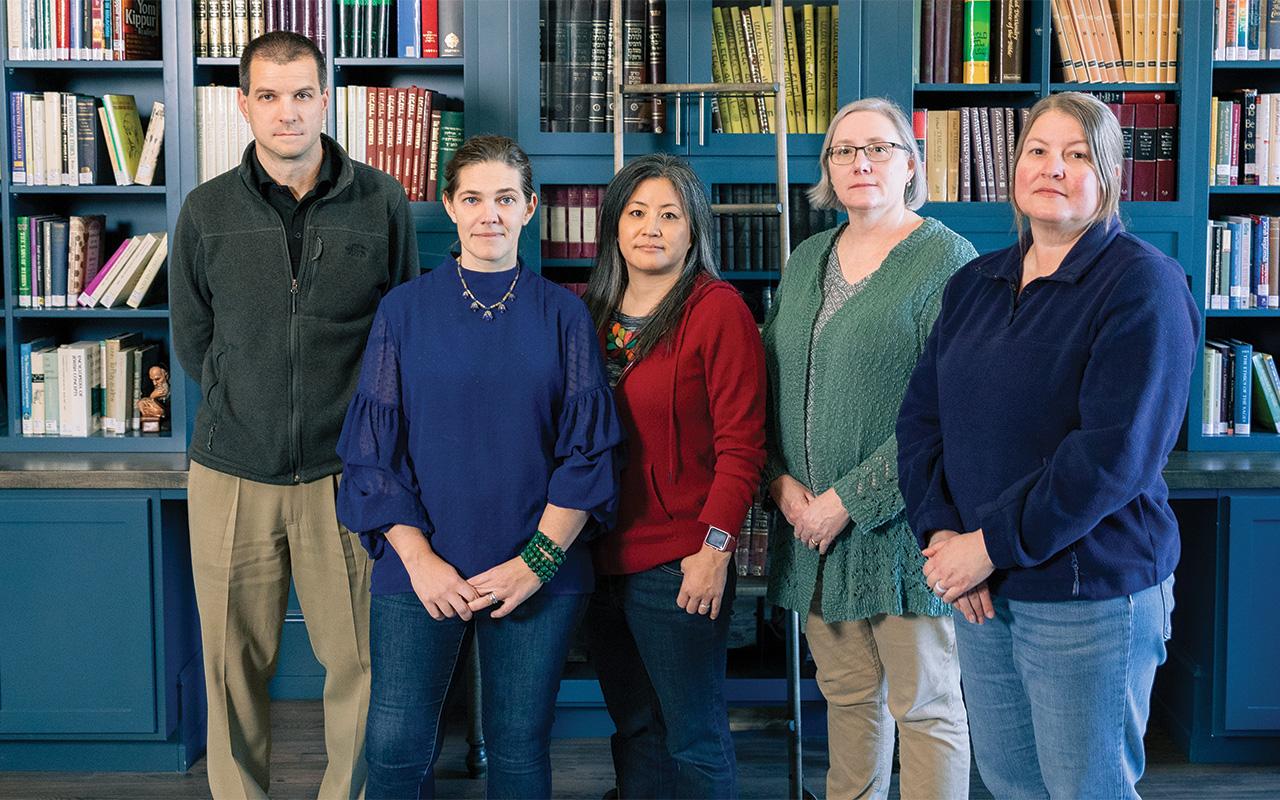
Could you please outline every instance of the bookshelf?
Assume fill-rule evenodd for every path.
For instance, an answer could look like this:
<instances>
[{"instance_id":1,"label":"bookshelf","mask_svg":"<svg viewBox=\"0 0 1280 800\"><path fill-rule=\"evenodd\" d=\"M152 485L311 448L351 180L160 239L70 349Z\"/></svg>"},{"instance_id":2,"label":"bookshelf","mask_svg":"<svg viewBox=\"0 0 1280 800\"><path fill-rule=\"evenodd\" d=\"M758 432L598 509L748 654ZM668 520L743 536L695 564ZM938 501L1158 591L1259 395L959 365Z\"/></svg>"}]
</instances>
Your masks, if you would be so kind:
<instances>
[{"instance_id":1,"label":"bookshelf","mask_svg":"<svg viewBox=\"0 0 1280 800\"><path fill-rule=\"evenodd\" d=\"M3 338L0 349L3 355L5 398L0 436L0 452L177 453L185 450L187 442L186 421L190 406L184 386L185 377L171 351L167 308L161 291L154 287L148 304L141 308L37 309L18 307L16 280L17 247L15 221L18 216L41 214L72 215L105 214L105 256L109 256L124 237L154 231L172 232L183 197L179 180L178 124L170 117L161 154L163 174L153 186L119 186L100 183L113 180L109 163L100 162L97 186L43 186L15 185L8 161L0 179L0 216L3 220ZM108 435L100 431L87 437L22 435L22 384L19 360L20 343L42 336L53 336L60 343L103 338L125 331L137 331L161 346L161 361L171 372L170 430L157 434ZM155 60L113 61L63 61L5 60L0 75L0 90L7 104L10 91L54 91L79 93L99 97L107 93L133 94L144 120L154 100L162 102L168 112L178 107L179 86L171 77L178 52L175 14L161 15L162 59ZM6 154L13 152L12 129L6 124L0 132Z\"/></svg>"}]
</instances>

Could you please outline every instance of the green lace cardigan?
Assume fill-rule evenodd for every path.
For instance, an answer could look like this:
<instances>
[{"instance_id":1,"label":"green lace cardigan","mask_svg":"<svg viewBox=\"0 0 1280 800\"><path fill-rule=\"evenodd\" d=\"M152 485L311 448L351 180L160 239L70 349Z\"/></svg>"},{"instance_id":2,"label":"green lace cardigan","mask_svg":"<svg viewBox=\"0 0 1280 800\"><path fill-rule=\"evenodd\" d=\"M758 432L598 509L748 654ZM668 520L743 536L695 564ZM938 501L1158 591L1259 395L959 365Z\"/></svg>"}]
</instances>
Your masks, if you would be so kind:
<instances>
[{"instance_id":1,"label":"green lace cardigan","mask_svg":"<svg viewBox=\"0 0 1280 800\"><path fill-rule=\"evenodd\" d=\"M763 331L769 379L766 482L787 472L819 494L833 486L853 521L834 541L822 563L822 617L829 622L863 619L880 613L943 616L951 610L928 590L921 571L923 557L909 528L897 482L895 422L908 381L940 307L943 290L951 274L977 255L970 243L935 219L928 218L889 253L880 267L828 322L810 353L811 334L822 300L822 272L841 227L820 233L801 243L791 256ZM807 616L819 577L820 555L799 543L780 512L777 529L769 536L769 601ZM812 429L813 464L805 454L804 425L806 389L814 394ZM814 359L813 383L809 386L809 358Z\"/></svg>"}]
</instances>

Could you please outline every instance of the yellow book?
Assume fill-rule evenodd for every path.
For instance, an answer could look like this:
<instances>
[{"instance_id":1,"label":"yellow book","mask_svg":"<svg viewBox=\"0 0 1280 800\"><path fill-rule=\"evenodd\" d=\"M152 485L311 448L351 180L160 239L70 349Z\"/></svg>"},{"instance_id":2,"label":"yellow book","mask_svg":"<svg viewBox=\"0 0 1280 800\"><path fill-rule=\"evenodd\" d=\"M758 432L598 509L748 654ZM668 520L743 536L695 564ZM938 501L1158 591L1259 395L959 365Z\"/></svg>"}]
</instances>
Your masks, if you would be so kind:
<instances>
[{"instance_id":1,"label":"yellow book","mask_svg":"<svg viewBox=\"0 0 1280 800\"><path fill-rule=\"evenodd\" d=\"M750 7L749 13L757 57L759 78L762 83L773 83L772 49L767 33L765 18L773 16L770 9L766 15L766 10L759 5ZM774 133L777 129L775 100L772 95L767 95L761 98L765 105L769 131Z\"/></svg>"},{"instance_id":2,"label":"yellow book","mask_svg":"<svg viewBox=\"0 0 1280 800\"><path fill-rule=\"evenodd\" d=\"M817 84L816 34L815 9L813 3L805 3L802 8L803 32L805 71L806 123L809 132L825 132L818 129L817 96L815 89Z\"/></svg>"},{"instance_id":3,"label":"yellow book","mask_svg":"<svg viewBox=\"0 0 1280 800\"><path fill-rule=\"evenodd\" d=\"M1095 21L1095 27L1102 42L1102 51L1105 55L1107 80L1113 82L1124 82L1123 63L1119 40L1118 30L1115 26L1113 17L1110 10L1110 0L1093 0L1092 15Z\"/></svg>"},{"instance_id":4,"label":"yellow book","mask_svg":"<svg viewBox=\"0 0 1280 800\"><path fill-rule=\"evenodd\" d=\"M1052 24L1058 46L1063 82L1079 82L1083 79L1077 69L1076 47L1071 33L1066 26L1061 7L1062 0L1050 0Z\"/></svg>"},{"instance_id":5,"label":"yellow book","mask_svg":"<svg viewBox=\"0 0 1280 800\"><path fill-rule=\"evenodd\" d=\"M729 67L730 63L726 34L723 18L723 8L715 7L712 14L713 34L713 80L718 83L734 83L733 74ZM721 116L722 124L726 133L744 133L736 98L720 96L717 103Z\"/></svg>"},{"instance_id":6,"label":"yellow book","mask_svg":"<svg viewBox=\"0 0 1280 800\"><path fill-rule=\"evenodd\" d=\"M837 110L839 93L838 61L839 19L840 5L832 5L831 10L830 47L829 69L830 81L829 102L827 119L829 124L834 117Z\"/></svg>"},{"instance_id":7,"label":"yellow book","mask_svg":"<svg viewBox=\"0 0 1280 800\"><path fill-rule=\"evenodd\" d=\"M797 129L787 59L786 44L784 39L783 46L783 61L780 65L773 62L775 43L775 35L772 9L766 6L763 10L764 28L772 73L772 79L783 84L783 94L785 99L786 115L786 127L787 133L795 133Z\"/></svg>"},{"instance_id":8,"label":"yellow book","mask_svg":"<svg viewBox=\"0 0 1280 800\"><path fill-rule=\"evenodd\" d=\"M116 149L114 162L119 165L116 175L116 185L129 185L133 183L144 146L144 136L135 100L132 95L105 94L102 99L104 113L112 147Z\"/></svg>"},{"instance_id":9,"label":"yellow book","mask_svg":"<svg viewBox=\"0 0 1280 800\"><path fill-rule=\"evenodd\" d=\"M731 9L731 16L736 17L736 31L739 47L738 54L739 70L745 83L759 83L759 67L758 58L755 53L755 41L748 8ZM748 95L743 98L747 109L753 120L753 133L768 132L767 111L763 98L756 95Z\"/></svg>"},{"instance_id":10,"label":"yellow book","mask_svg":"<svg viewBox=\"0 0 1280 800\"><path fill-rule=\"evenodd\" d=\"M1208 186L1214 186L1217 181L1217 149L1218 127L1217 123L1218 117L1219 100L1216 96L1211 98L1211 111L1209 118L1211 122L1210 129L1209 157Z\"/></svg>"},{"instance_id":11,"label":"yellow book","mask_svg":"<svg viewBox=\"0 0 1280 800\"><path fill-rule=\"evenodd\" d=\"M1179 53L1178 49L1180 17L1180 0L1169 0L1168 25L1168 37L1167 60L1166 68L1164 72L1163 80L1170 83L1177 82L1178 76Z\"/></svg>"},{"instance_id":12,"label":"yellow book","mask_svg":"<svg viewBox=\"0 0 1280 800\"><path fill-rule=\"evenodd\" d=\"M829 113L831 82L830 75L831 19L830 6L817 6L815 10L816 30L815 53L817 62L816 69L816 116L817 126L815 130L825 132L829 119Z\"/></svg>"},{"instance_id":13,"label":"yellow book","mask_svg":"<svg viewBox=\"0 0 1280 800\"><path fill-rule=\"evenodd\" d=\"M722 9L727 42L730 72L733 76L733 83L750 83L749 67L745 47L742 41L742 32L739 10L734 7L727 7ZM755 105L751 98L739 95L732 98L738 105L743 133L757 133L761 132Z\"/></svg>"},{"instance_id":14,"label":"yellow book","mask_svg":"<svg viewBox=\"0 0 1280 800\"><path fill-rule=\"evenodd\" d=\"M1149 33L1149 14L1154 11L1150 7L1149 0L1134 0L1134 44L1135 78L1136 82L1149 82L1148 63L1148 55L1150 46Z\"/></svg>"},{"instance_id":15,"label":"yellow book","mask_svg":"<svg viewBox=\"0 0 1280 800\"><path fill-rule=\"evenodd\" d=\"M794 7L784 5L784 21L786 41L788 108L788 120L791 132L810 133L806 121L804 86L802 82Z\"/></svg>"},{"instance_id":16,"label":"yellow book","mask_svg":"<svg viewBox=\"0 0 1280 800\"><path fill-rule=\"evenodd\" d=\"M947 176L948 168L946 161L949 135L949 119L947 111L929 110L927 116L926 147L927 151L925 164L928 195L929 201L945 201L949 196Z\"/></svg>"},{"instance_id":17,"label":"yellow book","mask_svg":"<svg viewBox=\"0 0 1280 800\"><path fill-rule=\"evenodd\" d=\"M946 115L946 123L947 137L945 161L946 165L946 183L947 191L946 200L951 201L958 201L959 196L960 140L961 131L960 110L947 110Z\"/></svg>"},{"instance_id":18,"label":"yellow book","mask_svg":"<svg viewBox=\"0 0 1280 800\"><path fill-rule=\"evenodd\" d=\"M1151 29L1151 48L1149 66L1149 78L1151 82L1160 82L1164 80L1164 65L1167 55L1168 34L1166 28L1167 0L1149 0L1153 19ZM1264 20L1262 26L1265 30L1266 24Z\"/></svg>"}]
</instances>

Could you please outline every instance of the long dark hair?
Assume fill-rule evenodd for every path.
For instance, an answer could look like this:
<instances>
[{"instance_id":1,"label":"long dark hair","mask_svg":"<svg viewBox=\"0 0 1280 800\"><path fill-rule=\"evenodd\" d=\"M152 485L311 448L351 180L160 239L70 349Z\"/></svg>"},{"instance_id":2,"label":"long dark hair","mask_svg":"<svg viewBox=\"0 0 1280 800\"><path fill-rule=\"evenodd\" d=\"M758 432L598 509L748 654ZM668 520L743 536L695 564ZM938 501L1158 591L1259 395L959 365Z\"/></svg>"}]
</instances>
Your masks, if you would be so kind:
<instances>
[{"instance_id":1,"label":"long dark hair","mask_svg":"<svg viewBox=\"0 0 1280 800\"><path fill-rule=\"evenodd\" d=\"M652 178L664 178L670 181L681 201L690 228L691 242L677 282L654 310L638 333L637 357L643 357L669 338L679 323L686 304L699 277L719 278L712 247L713 218L703 185L686 161L668 154L652 154L634 160L617 173L606 188L599 215L598 254L589 282L585 300L597 330L607 325L612 314L619 306L628 283L627 268L618 245L619 221L629 200L642 182Z\"/></svg>"}]
</instances>

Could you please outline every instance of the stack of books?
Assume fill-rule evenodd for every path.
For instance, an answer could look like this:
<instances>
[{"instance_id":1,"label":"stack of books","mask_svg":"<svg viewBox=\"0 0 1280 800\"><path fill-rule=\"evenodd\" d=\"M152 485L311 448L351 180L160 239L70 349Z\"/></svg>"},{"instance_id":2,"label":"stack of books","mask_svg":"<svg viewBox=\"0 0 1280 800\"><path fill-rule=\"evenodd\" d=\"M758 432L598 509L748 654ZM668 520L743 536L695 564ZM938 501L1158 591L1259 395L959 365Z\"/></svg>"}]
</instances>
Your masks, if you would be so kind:
<instances>
[{"instance_id":1,"label":"stack of books","mask_svg":"<svg viewBox=\"0 0 1280 800\"><path fill-rule=\"evenodd\" d=\"M928 199L932 202L1008 202L1013 171L1014 145L1029 109L974 107L940 110L918 109L913 112L913 128L923 156Z\"/></svg>"},{"instance_id":2,"label":"stack of books","mask_svg":"<svg viewBox=\"0 0 1280 800\"><path fill-rule=\"evenodd\" d=\"M279 30L297 33L313 41L321 51L325 51L325 0L194 0L197 24L195 48L197 57L232 58L239 57L248 43L265 32ZM385 5L386 0L380 0L380 5Z\"/></svg>"},{"instance_id":3,"label":"stack of books","mask_svg":"<svg viewBox=\"0 0 1280 800\"><path fill-rule=\"evenodd\" d=\"M457 58L463 56L463 0L395 0L396 9L395 56L403 58ZM379 11L387 5L367 0L338 0L337 16L339 57L384 56L389 39L385 25L375 29L373 7L379 6ZM380 13L377 21L384 22Z\"/></svg>"},{"instance_id":4,"label":"stack of books","mask_svg":"<svg viewBox=\"0 0 1280 800\"><path fill-rule=\"evenodd\" d=\"M713 7L712 77L716 83L770 83L785 77L787 114L786 127L789 133L824 133L836 111L838 79L838 51L839 6L807 4L784 7L786 67L773 64L774 48L773 16L770 3L726 4ZM717 98L713 112L713 129L723 133L771 133L778 129L772 95L747 96L725 95Z\"/></svg>"},{"instance_id":5,"label":"stack of books","mask_svg":"<svg viewBox=\"0 0 1280 800\"><path fill-rule=\"evenodd\" d=\"M1280 381L1273 355L1255 350L1253 344L1236 339L1207 338L1205 342L1201 432L1205 436L1234 436L1251 435L1256 424L1257 429L1278 432L1277 423L1280 419Z\"/></svg>"},{"instance_id":6,"label":"stack of books","mask_svg":"<svg viewBox=\"0 0 1280 800\"><path fill-rule=\"evenodd\" d=\"M569 185L565 186L544 186L542 192L542 210L540 226L542 254L543 258L562 259L594 259L597 254L597 223L599 207L604 194L604 187L597 185Z\"/></svg>"},{"instance_id":7,"label":"stack of books","mask_svg":"<svg viewBox=\"0 0 1280 800\"><path fill-rule=\"evenodd\" d=\"M1177 81L1179 24L1181 0L1051 0L1050 4L1058 58L1063 81L1085 83L1110 82L1148 83L1171 83Z\"/></svg>"},{"instance_id":8,"label":"stack of books","mask_svg":"<svg viewBox=\"0 0 1280 800\"><path fill-rule=\"evenodd\" d=\"M96 0L6 0L8 59L15 60L65 61L70 60L100 61L161 59L161 0Z\"/></svg>"},{"instance_id":9,"label":"stack of books","mask_svg":"<svg viewBox=\"0 0 1280 800\"><path fill-rule=\"evenodd\" d=\"M1232 215L1209 221L1206 269L1206 309L1280 309L1280 217L1260 215Z\"/></svg>"},{"instance_id":10,"label":"stack of books","mask_svg":"<svg viewBox=\"0 0 1280 800\"><path fill-rule=\"evenodd\" d=\"M464 122L460 104L435 91L416 87L382 87L346 86L336 89L338 131L335 137L353 159L387 172L402 184L410 201L433 201L440 200L444 186L444 169L462 142Z\"/></svg>"},{"instance_id":11,"label":"stack of books","mask_svg":"<svg viewBox=\"0 0 1280 800\"><path fill-rule=\"evenodd\" d=\"M1025 80L1026 0L921 0L919 83L1020 83Z\"/></svg>"},{"instance_id":12,"label":"stack of books","mask_svg":"<svg viewBox=\"0 0 1280 800\"><path fill-rule=\"evenodd\" d=\"M756 501L749 510L739 534L734 556L736 570L739 576L766 576L768 572L767 565L769 523L768 514L764 511L761 502Z\"/></svg>"},{"instance_id":13,"label":"stack of books","mask_svg":"<svg viewBox=\"0 0 1280 800\"><path fill-rule=\"evenodd\" d=\"M240 112L237 103L238 88L219 86L196 86L195 103L198 183L202 183L237 167L241 162L245 150L253 140L251 128Z\"/></svg>"},{"instance_id":14,"label":"stack of books","mask_svg":"<svg viewBox=\"0 0 1280 800\"><path fill-rule=\"evenodd\" d=\"M141 333L129 331L102 339L60 344L52 337L44 337L21 343L19 352L22 431L23 436L89 436L101 432L108 435L122 435L141 431L141 416L136 407L137 400L149 394L153 387L149 374L150 368L160 363L161 344L145 342Z\"/></svg>"},{"instance_id":15,"label":"stack of books","mask_svg":"<svg viewBox=\"0 0 1280 800\"><path fill-rule=\"evenodd\" d=\"M110 163L116 185L151 185L155 178L164 130L164 106L155 101L145 137L134 96L109 94L101 97L101 106L96 98L65 92L10 92L11 177L15 185L50 186L94 185L102 181L104 161ZM105 149L106 159L100 158Z\"/></svg>"},{"instance_id":16,"label":"stack of books","mask_svg":"<svg viewBox=\"0 0 1280 800\"><path fill-rule=\"evenodd\" d=\"M1214 0L1213 59L1221 61L1243 61L1280 60L1280 0Z\"/></svg>"},{"instance_id":17,"label":"stack of books","mask_svg":"<svg viewBox=\"0 0 1280 800\"><path fill-rule=\"evenodd\" d=\"M541 41L541 130L556 132L610 132L614 129L611 88L614 84L612 34L619 22L610 18L611 0L540 0L539 30ZM624 46L622 83L629 85L665 82L665 3L661 0L622 0ZM646 98L627 96L623 113L624 130L662 133L666 126L666 103L662 97Z\"/></svg>"},{"instance_id":18,"label":"stack of books","mask_svg":"<svg viewBox=\"0 0 1280 800\"><path fill-rule=\"evenodd\" d=\"M1245 88L1222 97L1213 97L1210 110L1210 185L1224 186L1237 185L1280 186L1280 94L1260 93L1255 89Z\"/></svg>"}]
</instances>

